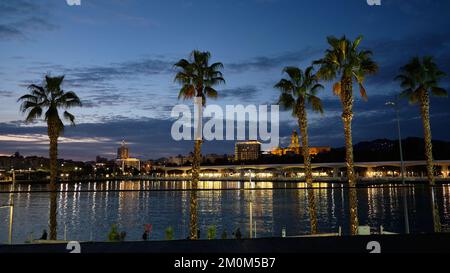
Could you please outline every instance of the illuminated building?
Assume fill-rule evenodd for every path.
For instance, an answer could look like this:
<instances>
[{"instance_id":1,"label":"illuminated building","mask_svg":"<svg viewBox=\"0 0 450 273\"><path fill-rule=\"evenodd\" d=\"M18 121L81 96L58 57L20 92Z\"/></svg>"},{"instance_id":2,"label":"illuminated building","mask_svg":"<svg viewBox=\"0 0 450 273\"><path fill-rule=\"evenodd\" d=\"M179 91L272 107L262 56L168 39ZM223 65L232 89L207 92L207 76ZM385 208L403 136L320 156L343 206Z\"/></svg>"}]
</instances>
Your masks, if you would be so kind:
<instances>
[{"instance_id":1,"label":"illuminated building","mask_svg":"<svg viewBox=\"0 0 450 273\"><path fill-rule=\"evenodd\" d=\"M257 141L246 141L244 142L237 142L235 145L235 160L238 161L247 161L256 160L259 158L261 151L261 143Z\"/></svg>"},{"instance_id":2,"label":"illuminated building","mask_svg":"<svg viewBox=\"0 0 450 273\"><path fill-rule=\"evenodd\" d=\"M125 141L123 140L121 145L122 146L118 148L117 153L117 159L125 159L129 158L129 149L126 145Z\"/></svg>"},{"instance_id":3,"label":"illuminated building","mask_svg":"<svg viewBox=\"0 0 450 273\"><path fill-rule=\"evenodd\" d=\"M296 130L294 130L291 136L291 142L289 146L290 147L284 148L278 147L271 151L271 154L279 156L281 156L289 154L301 154L301 148L299 142L299 138Z\"/></svg>"},{"instance_id":4,"label":"illuminated building","mask_svg":"<svg viewBox=\"0 0 450 273\"><path fill-rule=\"evenodd\" d=\"M287 155L301 155L302 151L301 147L299 143L299 138L298 134L296 130L294 130L291 136L291 142L289 146L290 147L284 148L278 147L271 151L271 154L274 155L280 156ZM322 147L309 147L309 151L310 155L317 155L317 154L331 151L331 147L324 146Z\"/></svg>"},{"instance_id":5,"label":"illuminated building","mask_svg":"<svg viewBox=\"0 0 450 273\"><path fill-rule=\"evenodd\" d=\"M130 158L129 155L129 149L126 145L125 141L122 141L121 147L118 148L116 161L117 165L121 166L121 169L123 173L125 171L125 167L129 167L134 168L138 170L140 170L140 160L136 158Z\"/></svg>"},{"instance_id":6,"label":"illuminated building","mask_svg":"<svg viewBox=\"0 0 450 273\"><path fill-rule=\"evenodd\" d=\"M320 153L324 153L329 152L331 151L331 147L327 146L323 146L321 147L309 147L309 151L310 155L316 155Z\"/></svg>"},{"instance_id":7,"label":"illuminated building","mask_svg":"<svg viewBox=\"0 0 450 273\"><path fill-rule=\"evenodd\" d=\"M150 161L147 161L143 162L142 167L142 171L148 173L151 171L152 171L153 167L154 162L153 164L153 162L149 160Z\"/></svg>"}]
</instances>

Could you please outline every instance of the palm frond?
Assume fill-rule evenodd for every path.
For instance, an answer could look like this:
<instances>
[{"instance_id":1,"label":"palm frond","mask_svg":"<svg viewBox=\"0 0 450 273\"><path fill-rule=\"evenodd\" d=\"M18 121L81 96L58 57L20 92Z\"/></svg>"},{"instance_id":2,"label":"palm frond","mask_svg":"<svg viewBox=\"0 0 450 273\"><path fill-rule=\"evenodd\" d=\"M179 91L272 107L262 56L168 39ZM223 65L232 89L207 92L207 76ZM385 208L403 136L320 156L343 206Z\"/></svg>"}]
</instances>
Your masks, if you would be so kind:
<instances>
[{"instance_id":1,"label":"palm frond","mask_svg":"<svg viewBox=\"0 0 450 273\"><path fill-rule=\"evenodd\" d=\"M224 68L224 66L221 62L217 62L212 64L211 64L209 68L209 70L214 71L218 71Z\"/></svg>"},{"instance_id":2,"label":"palm frond","mask_svg":"<svg viewBox=\"0 0 450 273\"><path fill-rule=\"evenodd\" d=\"M174 67L176 67L184 69L190 65L189 61L185 59L183 59L179 60L176 64L175 62Z\"/></svg>"},{"instance_id":3,"label":"palm frond","mask_svg":"<svg viewBox=\"0 0 450 273\"><path fill-rule=\"evenodd\" d=\"M179 98L189 99L195 96L201 96L205 105L206 102L206 97L217 97L217 92L213 87L220 84L225 84L225 80L221 71L219 70L223 69L223 63L217 62L209 65L209 61L212 55L208 52L204 52L197 50L195 50L190 53L190 60L182 59L175 64L175 67L179 68L178 72L175 76L174 81L179 83L181 86L179 93Z\"/></svg>"},{"instance_id":4,"label":"palm frond","mask_svg":"<svg viewBox=\"0 0 450 273\"><path fill-rule=\"evenodd\" d=\"M31 108L28 109L30 109L27 116L25 120L26 123L32 122L36 120L42 116L42 112L43 112L41 107L39 106L35 106Z\"/></svg>"},{"instance_id":5,"label":"palm frond","mask_svg":"<svg viewBox=\"0 0 450 273\"><path fill-rule=\"evenodd\" d=\"M288 74L289 79L281 79L274 87L282 92L278 102L284 109L292 109L292 115L298 117L304 109L306 101L311 105L313 111L323 112L323 110L320 99L315 94L324 87L318 83L319 77L313 73L313 67L309 66L304 71L296 67L287 67L283 69L284 73Z\"/></svg>"},{"instance_id":6,"label":"palm frond","mask_svg":"<svg viewBox=\"0 0 450 273\"><path fill-rule=\"evenodd\" d=\"M303 73L304 72L300 69L296 67L285 67L283 70L290 78L293 81L299 82L302 81Z\"/></svg>"},{"instance_id":7,"label":"palm frond","mask_svg":"<svg viewBox=\"0 0 450 273\"><path fill-rule=\"evenodd\" d=\"M74 126L75 126L75 119L74 115L68 112L69 111L64 111L64 113L63 114L65 119L69 121L70 121L71 125Z\"/></svg>"},{"instance_id":8,"label":"palm frond","mask_svg":"<svg viewBox=\"0 0 450 273\"><path fill-rule=\"evenodd\" d=\"M408 99L409 103L412 104L416 104L420 99L420 94L412 89L406 89L401 92L399 96L400 98L404 98Z\"/></svg>"},{"instance_id":9,"label":"palm frond","mask_svg":"<svg viewBox=\"0 0 450 273\"><path fill-rule=\"evenodd\" d=\"M337 82L333 85L333 94L337 96L340 96L342 92L341 82L339 81Z\"/></svg>"},{"instance_id":10,"label":"palm frond","mask_svg":"<svg viewBox=\"0 0 450 273\"><path fill-rule=\"evenodd\" d=\"M78 96L73 92L71 91L67 92L65 92L60 95L60 96L56 98L56 102L58 106L58 107L65 108L69 108L78 106L81 107L82 105L82 103Z\"/></svg>"},{"instance_id":11,"label":"palm frond","mask_svg":"<svg viewBox=\"0 0 450 273\"><path fill-rule=\"evenodd\" d=\"M52 93L60 93L61 91L61 86L65 76L61 76L53 77L46 75L48 76L45 76L46 89Z\"/></svg>"},{"instance_id":12,"label":"palm frond","mask_svg":"<svg viewBox=\"0 0 450 273\"><path fill-rule=\"evenodd\" d=\"M183 85L179 92L178 99L182 98L185 99L190 99L194 97L195 95L195 89L193 85Z\"/></svg>"},{"instance_id":13,"label":"palm frond","mask_svg":"<svg viewBox=\"0 0 450 273\"><path fill-rule=\"evenodd\" d=\"M22 96L18 99L18 102L22 101L26 102L25 101L36 103L38 103L39 98L36 96L31 94L27 94Z\"/></svg>"},{"instance_id":14,"label":"palm frond","mask_svg":"<svg viewBox=\"0 0 450 273\"><path fill-rule=\"evenodd\" d=\"M287 110L288 109L293 109L294 105L295 105L295 101L294 97L290 94L286 93L281 93L279 99L278 103L283 109Z\"/></svg>"},{"instance_id":15,"label":"palm frond","mask_svg":"<svg viewBox=\"0 0 450 273\"><path fill-rule=\"evenodd\" d=\"M295 88L293 83L290 81L286 79L282 79L276 84L275 84L274 88L278 89L283 92L293 92Z\"/></svg>"},{"instance_id":16,"label":"palm frond","mask_svg":"<svg viewBox=\"0 0 450 273\"><path fill-rule=\"evenodd\" d=\"M207 86L204 90L207 97L213 98L217 98L218 94L218 93L214 88Z\"/></svg>"},{"instance_id":17,"label":"palm frond","mask_svg":"<svg viewBox=\"0 0 450 273\"><path fill-rule=\"evenodd\" d=\"M48 93L46 89L41 86L35 85L36 84L32 84L28 86L29 91L30 89L30 94L36 96L36 97L47 98L47 93Z\"/></svg>"},{"instance_id":18,"label":"palm frond","mask_svg":"<svg viewBox=\"0 0 450 273\"><path fill-rule=\"evenodd\" d=\"M352 45L352 50L356 50L356 49L359 45L361 41L363 38L363 36L361 35L357 37L354 41Z\"/></svg>"},{"instance_id":19,"label":"palm frond","mask_svg":"<svg viewBox=\"0 0 450 273\"><path fill-rule=\"evenodd\" d=\"M323 108L322 102L320 98L316 96L311 95L309 96L308 97L308 102L311 106L313 111L315 112L319 112L319 113L323 114L324 111Z\"/></svg>"},{"instance_id":20,"label":"palm frond","mask_svg":"<svg viewBox=\"0 0 450 273\"><path fill-rule=\"evenodd\" d=\"M20 106L20 110L23 114L24 113L35 107L39 106L38 103L31 101L24 101Z\"/></svg>"},{"instance_id":21,"label":"palm frond","mask_svg":"<svg viewBox=\"0 0 450 273\"><path fill-rule=\"evenodd\" d=\"M359 88L361 96L362 97L364 101L368 101L368 98L367 93L361 81L360 83L357 84L359 84Z\"/></svg>"},{"instance_id":22,"label":"palm frond","mask_svg":"<svg viewBox=\"0 0 450 273\"><path fill-rule=\"evenodd\" d=\"M411 103L416 103L420 101L422 92L429 92L433 95L440 96L447 96L447 91L439 86L439 82L445 75L445 73L439 69L433 58L429 56L423 57L414 57L406 64L400 68L400 74L394 78L400 82L400 86L405 90L402 93L402 97L407 97Z\"/></svg>"},{"instance_id":23,"label":"palm frond","mask_svg":"<svg viewBox=\"0 0 450 273\"><path fill-rule=\"evenodd\" d=\"M432 86L431 91L434 96L442 97L446 97L448 96L448 92L444 88L438 87L433 87Z\"/></svg>"},{"instance_id":24,"label":"palm frond","mask_svg":"<svg viewBox=\"0 0 450 273\"><path fill-rule=\"evenodd\" d=\"M320 90L323 90L324 88L325 87L321 84L315 84L312 88L311 86L310 93L314 95L318 93L317 92Z\"/></svg>"},{"instance_id":25,"label":"palm frond","mask_svg":"<svg viewBox=\"0 0 450 273\"><path fill-rule=\"evenodd\" d=\"M54 77L47 75L45 77L43 86L32 84L28 86L29 93L22 96L17 100L21 102L20 111L27 114L25 121L27 122L31 122L41 117L45 110L44 120L48 122L50 126L54 126L61 133L64 129L64 125L59 116L58 108L68 108L82 105L81 101L77 95L71 91L65 93L61 86L64 80L64 76ZM63 116L73 124L74 118L75 117L66 111Z\"/></svg>"},{"instance_id":26,"label":"palm frond","mask_svg":"<svg viewBox=\"0 0 450 273\"><path fill-rule=\"evenodd\" d=\"M359 36L353 41L351 41L344 36L338 38L331 36L327 38L329 46L322 58L312 63L319 66L317 74L318 78L329 81L348 77L362 85L364 77L367 75L376 73L378 70L378 65L372 58L372 52L368 50L360 50L359 47L364 36ZM333 93L339 97L342 93L342 87L340 82L336 82L333 86ZM361 94L363 98L367 97L366 91L364 88L360 88Z\"/></svg>"}]
</instances>

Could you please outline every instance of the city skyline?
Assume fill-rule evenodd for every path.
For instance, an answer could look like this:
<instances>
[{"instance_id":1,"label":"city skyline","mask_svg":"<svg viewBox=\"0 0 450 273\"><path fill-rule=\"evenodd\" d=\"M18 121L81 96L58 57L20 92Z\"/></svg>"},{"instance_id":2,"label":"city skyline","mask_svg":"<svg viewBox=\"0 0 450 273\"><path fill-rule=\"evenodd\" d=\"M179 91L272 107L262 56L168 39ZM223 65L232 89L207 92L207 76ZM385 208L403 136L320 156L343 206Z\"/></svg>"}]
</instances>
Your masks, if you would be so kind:
<instances>
[{"instance_id":1,"label":"city skyline","mask_svg":"<svg viewBox=\"0 0 450 273\"><path fill-rule=\"evenodd\" d=\"M437 64L450 75L450 40L447 29L449 25L444 12L450 8L450 3L443 1L410 1L403 3L384 1L381 7L368 6L365 1L351 1L340 5L330 1L311 2L274 0L268 1L165 1L149 3L145 1L127 1L127 10L120 1L83 1L81 6L69 6L63 1L20 1L1 2L0 41L0 97L2 101L0 112L0 154L8 155L18 151L26 155L48 155L48 139L45 126L39 124L25 125L19 111L18 97L26 92L26 85L41 82L45 73L66 74L65 89L77 92L84 104L84 108L74 109L78 124L75 128L69 126L60 142L60 157L78 160L92 160L97 155L113 158L118 144L124 137L138 158L155 158L188 153L192 150L192 141L176 142L170 139L170 108L177 103L178 87L173 81L175 73L172 66L179 58L183 58L193 49L212 51L214 61L223 61L227 84L219 87L219 99L209 102L220 104L271 104L276 102L279 92L272 87L282 77L281 70L286 65L306 66L321 55L327 46L325 37L329 35L341 36L345 33L352 39L361 34L365 36L361 47L373 49L375 59L380 65L380 72L367 79L368 103L356 98L354 125L354 142L384 138L396 139L395 114L384 103L401 89L393 79L402 65L415 55L434 55ZM344 147L339 99L332 96L330 83L324 83L326 89L318 94L324 101L324 115L310 114L310 141L313 146ZM431 121L433 139L450 140L448 99L432 99ZM407 101L402 101L401 115L403 136L423 136L418 106L408 106ZM204 153L229 153L233 151L234 140L212 143L205 141ZM284 111L280 118L280 135L286 138L281 144L289 143L289 136L297 121ZM199 19L187 20L200 4L209 6L209 12L202 16L211 24L199 27ZM186 21L185 28L193 30L186 34L177 22ZM349 14L346 18L337 17L343 9ZM313 16L319 12L326 13L319 21ZM448 90L450 85L447 77L441 84ZM209 35L200 35L194 31L198 29ZM327 5L329 9L321 11L321 5Z\"/></svg>"}]
</instances>

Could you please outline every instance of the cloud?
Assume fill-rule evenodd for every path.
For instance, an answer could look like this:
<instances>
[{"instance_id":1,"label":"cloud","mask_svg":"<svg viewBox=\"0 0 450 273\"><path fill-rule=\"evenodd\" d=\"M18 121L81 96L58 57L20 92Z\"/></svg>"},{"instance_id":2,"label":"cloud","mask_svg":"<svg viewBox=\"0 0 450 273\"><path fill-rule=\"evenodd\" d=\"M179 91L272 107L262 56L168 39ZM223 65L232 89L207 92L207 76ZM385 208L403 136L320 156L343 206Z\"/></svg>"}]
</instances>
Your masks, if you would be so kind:
<instances>
[{"instance_id":1,"label":"cloud","mask_svg":"<svg viewBox=\"0 0 450 273\"><path fill-rule=\"evenodd\" d=\"M231 63L225 65L225 69L234 72L239 73L247 71L265 71L271 69L278 68L290 65L294 65L298 66L302 62L309 61L323 52L323 50L321 49L310 47L306 47L299 51L292 52L288 52L268 57L266 56L260 56L249 59L244 61Z\"/></svg>"},{"instance_id":2,"label":"cloud","mask_svg":"<svg viewBox=\"0 0 450 273\"><path fill-rule=\"evenodd\" d=\"M98 118L96 122L80 124L74 127L67 127L61 140L60 151L61 157L82 160L93 160L97 154L111 158L115 152L121 140L125 139L129 143L132 156L144 159L164 157L180 154L187 154L193 150L193 141L173 141L170 133L173 119L134 118L112 115ZM395 139L397 135L394 110L384 105L386 101L392 99L392 95L370 95L368 103L356 99L354 109L353 131L354 143L379 138L388 138ZM11 154L18 150L23 154L27 155L34 154L47 156L48 150L48 140L45 127L41 125L23 126L22 122L0 124L0 154ZM344 146L344 140L341 116L342 111L339 100L335 98L326 98L324 101L325 115L309 114L309 135L311 145L340 147ZM444 98L431 98L431 123L434 139L450 139L450 131L448 127L448 121L450 117L448 110L448 100ZM401 101L401 109L400 113L403 137L413 136L422 137L423 133L421 117L418 107L409 105L406 101ZM233 154L234 145L235 141L205 141L202 151L206 153ZM291 135L293 129L299 129L295 119L289 118L280 120L280 138L285 139Z\"/></svg>"},{"instance_id":3,"label":"cloud","mask_svg":"<svg viewBox=\"0 0 450 273\"><path fill-rule=\"evenodd\" d=\"M45 10L35 2L23 0L19 0L11 1L7 0L0 2L0 38L4 40L27 39L32 32L39 31L51 31L57 28L56 24L51 23L49 19L51 16L46 11L49 7L47 2Z\"/></svg>"},{"instance_id":4,"label":"cloud","mask_svg":"<svg viewBox=\"0 0 450 273\"><path fill-rule=\"evenodd\" d=\"M163 59L153 58L146 58L137 60L111 63L103 65L80 66L76 67L64 66L60 64L56 64L47 62L36 62L31 66L27 70L34 74L42 74L42 71L52 71L61 74L67 75L65 82L67 84L74 87L86 86L93 87L105 87L104 82L107 82L111 86L110 82L114 80L135 79L140 76L165 75L174 73L173 67L174 61L168 61Z\"/></svg>"},{"instance_id":5,"label":"cloud","mask_svg":"<svg viewBox=\"0 0 450 273\"><path fill-rule=\"evenodd\" d=\"M36 4L31 1L21 0L6 0L1 2L0 3L0 17L4 18L4 17L8 18L13 17L18 14L27 14L31 13L37 9L38 7Z\"/></svg>"},{"instance_id":6,"label":"cloud","mask_svg":"<svg viewBox=\"0 0 450 273\"><path fill-rule=\"evenodd\" d=\"M10 97L14 96L14 93L11 91L0 90L0 97Z\"/></svg>"},{"instance_id":7,"label":"cloud","mask_svg":"<svg viewBox=\"0 0 450 273\"><path fill-rule=\"evenodd\" d=\"M383 39L370 41L367 42L367 47L374 52L374 60L378 62L380 67L378 73L367 78L367 83L382 86L388 86L394 84L398 87L398 83L394 82L394 78L399 72L400 67L409 62L412 57L419 56L433 56L436 62L440 68L450 75L450 32L445 31L443 32L417 33L413 36L407 36L400 38ZM446 82L449 82L447 77Z\"/></svg>"},{"instance_id":8,"label":"cloud","mask_svg":"<svg viewBox=\"0 0 450 273\"><path fill-rule=\"evenodd\" d=\"M11 26L7 25L0 25L0 38L5 39L10 39L23 38L23 33L17 29Z\"/></svg>"},{"instance_id":9,"label":"cloud","mask_svg":"<svg viewBox=\"0 0 450 273\"><path fill-rule=\"evenodd\" d=\"M220 97L223 98L228 98L242 102L255 101L255 99L262 90L258 89L256 86L248 85L249 86L245 86L233 88L224 89L220 90Z\"/></svg>"},{"instance_id":10,"label":"cloud","mask_svg":"<svg viewBox=\"0 0 450 273\"><path fill-rule=\"evenodd\" d=\"M75 68L66 68L64 71L65 74L70 74L74 82L88 83L105 81L113 79L133 78L139 75L148 75L146 76L173 73L172 67L175 62L158 59L144 59L144 60L121 62L122 63L111 63L110 65L100 66L91 66Z\"/></svg>"},{"instance_id":11,"label":"cloud","mask_svg":"<svg viewBox=\"0 0 450 273\"><path fill-rule=\"evenodd\" d=\"M19 135L15 134L6 134L4 135L0 135L0 142L19 142L32 143L40 145L48 145L48 135L40 134L23 134ZM65 143L103 143L111 140L107 138L97 137L90 137L92 138L85 137L79 138L81 137L73 137L75 138L67 137L60 137L58 142L62 144Z\"/></svg>"}]
</instances>

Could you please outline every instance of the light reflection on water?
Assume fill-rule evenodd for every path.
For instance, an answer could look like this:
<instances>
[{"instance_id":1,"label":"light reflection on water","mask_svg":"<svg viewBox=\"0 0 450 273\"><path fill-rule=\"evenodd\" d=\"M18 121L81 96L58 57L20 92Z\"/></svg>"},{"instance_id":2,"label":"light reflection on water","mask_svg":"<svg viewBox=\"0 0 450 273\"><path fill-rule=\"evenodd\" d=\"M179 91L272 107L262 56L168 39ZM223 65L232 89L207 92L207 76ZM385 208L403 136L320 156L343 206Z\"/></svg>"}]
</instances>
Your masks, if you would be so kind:
<instances>
[{"instance_id":1,"label":"light reflection on water","mask_svg":"<svg viewBox=\"0 0 450 273\"><path fill-rule=\"evenodd\" d=\"M127 240L140 240L144 229L144 224L153 224L151 239L163 239L165 229L170 226L174 228L176 239L183 239L188 236L189 224L189 189L189 182L173 182L141 181L139 182L125 182L62 184L57 197L57 229L58 239L63 239L65 229L69 240L88 240L105 241L112 224L117 224L119 231L127 231ZM200 182L199 186L202 190L198 192L199 220L202 238L206 238L206 230L209 225L216 225L218 238L225 229L229 235L239 226L243 235L248 237L249 217L249 203L253 201L253 219L256 223L257 237L280 236L284 226L288 235L309 234L308 201L304 183L282 183L260 182L252 184L248 182ZM404 229L402 193L402 187L374 186L358 189L358 208L360 225L368 225L377 231L382 224L385 230L402 233ZM49 192L40 192L46 189L46 185L17 185L14 201L15 205L13 242L22 243L29 238L31 231L35 239L39 237L45 228L48 232L49 210ZM323 184L316 184L315 192L318 211L319 232L337 232L340 225L345 233L348 229L348 209L347 190L340 185ZM410 229L413 233L433 231L430 201L426 187L422 186L407 187L407 195L409 210ZM450 231L450 185L436 187L436 199L439 209L443 231ZM0 244L8 241L8 209L0 209ZM0 193L0 206L9 203L9 193ZM0 185L0 191L8 191L10 186Z\"/></svg>"}]
</instances>

